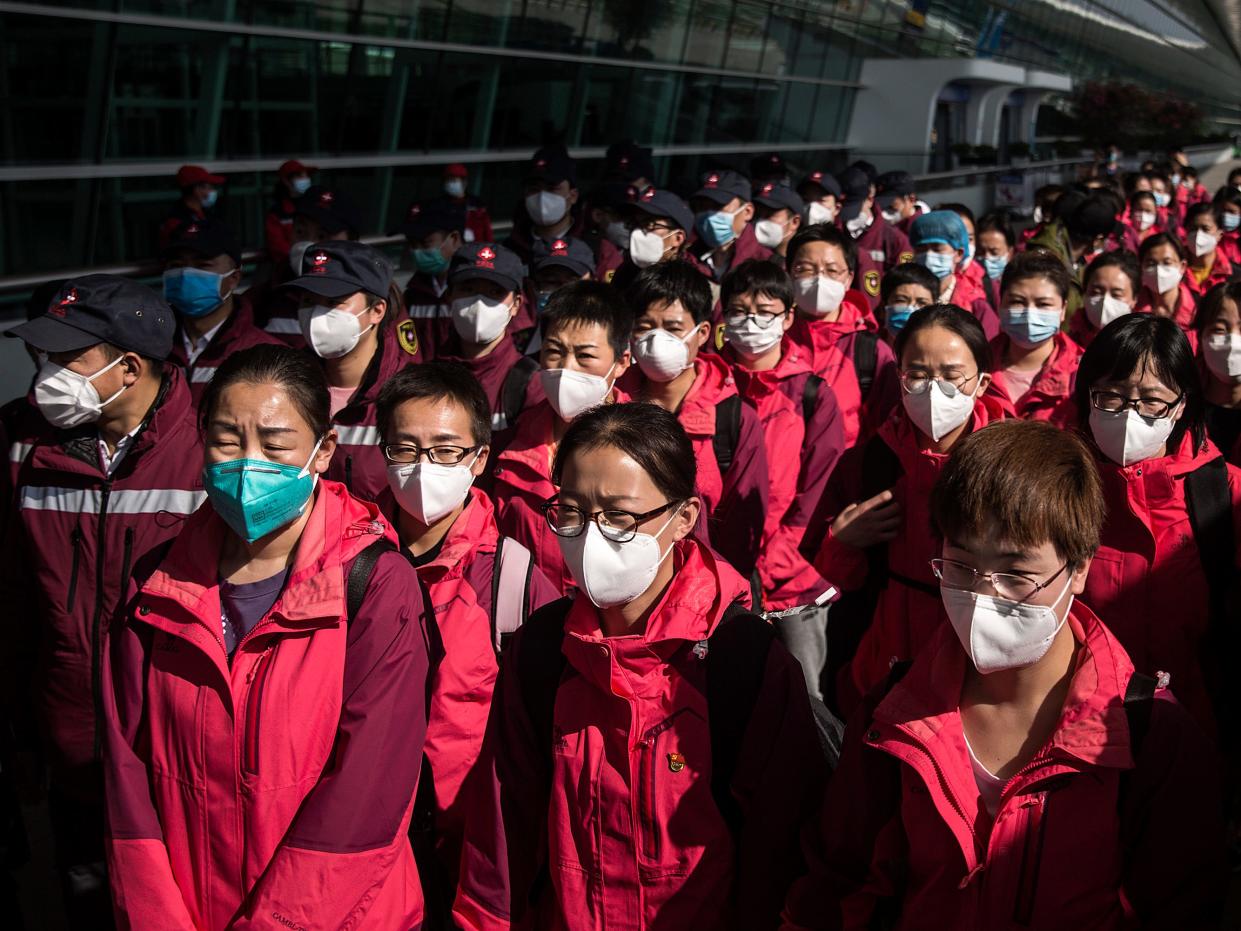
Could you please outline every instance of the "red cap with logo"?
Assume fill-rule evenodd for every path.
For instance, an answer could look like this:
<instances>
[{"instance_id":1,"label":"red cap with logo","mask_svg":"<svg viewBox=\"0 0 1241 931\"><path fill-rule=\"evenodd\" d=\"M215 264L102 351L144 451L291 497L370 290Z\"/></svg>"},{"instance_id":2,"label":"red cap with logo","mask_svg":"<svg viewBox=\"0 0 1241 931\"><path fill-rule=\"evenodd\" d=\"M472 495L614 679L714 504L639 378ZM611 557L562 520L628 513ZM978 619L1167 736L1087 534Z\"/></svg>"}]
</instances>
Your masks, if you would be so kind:
<instances>
[{"instance_id":1,"label":"red cap with logo","mask_svg":"<svg viewBox=\"0 0 1241 931\"><path fill-rule=\"evenodd\" d=\"M223 184L226 180L224 176L212 174L201 166L193 165L184 165L177 172L176 179L178 187L184 188L206 183L207 184L218 185Z\"/></svg>"}]
</instances>

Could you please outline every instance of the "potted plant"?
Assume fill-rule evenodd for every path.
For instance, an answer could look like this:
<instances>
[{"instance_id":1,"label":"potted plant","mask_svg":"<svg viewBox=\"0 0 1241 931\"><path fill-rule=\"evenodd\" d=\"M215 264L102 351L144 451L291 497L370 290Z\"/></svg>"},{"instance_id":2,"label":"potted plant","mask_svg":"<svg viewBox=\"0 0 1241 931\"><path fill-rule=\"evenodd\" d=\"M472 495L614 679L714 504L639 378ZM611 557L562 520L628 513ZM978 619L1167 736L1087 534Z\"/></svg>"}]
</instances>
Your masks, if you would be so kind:
<instances>
[{"instance_id":1,"label":"potted plant","mask_svg":"<svg viewBox=\"0 0 1241 931\"><path fill-rule=\"evenodd\" d=\"M955 143L949 148L957 164L959 165L974 164L972 156L973 150L973 146L968 143Z\"/></svg>"},{"instance_id":2,"label":"potted plant","mask_svg":"<svg viewBox=\"0 0 1241 931\"><path fill-rule=\"evenodd\" d=\"M998 151L996 147L989 145L979 145L974 148L973 154L975 163L981 165L995 165L998 161Z\"/></svg>"}]
</instances>

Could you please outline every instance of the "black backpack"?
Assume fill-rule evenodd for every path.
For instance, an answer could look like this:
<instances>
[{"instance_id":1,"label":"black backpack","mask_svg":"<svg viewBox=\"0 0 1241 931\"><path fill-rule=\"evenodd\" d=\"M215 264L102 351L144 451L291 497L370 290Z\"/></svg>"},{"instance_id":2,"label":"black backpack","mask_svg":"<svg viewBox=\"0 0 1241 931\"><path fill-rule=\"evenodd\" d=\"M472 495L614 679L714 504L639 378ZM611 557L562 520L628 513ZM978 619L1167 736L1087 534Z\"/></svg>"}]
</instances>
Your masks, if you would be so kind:
<instances>
[{"instance_id":1,"label":"black backpack","mask_svg":"<svg viewBox=\"0 0 1241 931\"><path fill-rule=\"evenodd\" d=\"M879 338L877 334L869 331L859 331L854 338L853 363L859 385L862 400L865 401L873 384L877 367Z\"/></svg>"},{"instance_id":2,"label":"black backpack","mask_svg":"<svg viewBox=\"0 0 1241 931\"><path fill-rule=\"evenodd\" d=\"M525 400L530 381L539 368L537 358L530 356L522 356L506 374L501 388L497 410L493 412L492 423L493 430L500 431L513 426L524 408Z\"/></svg>"}]
</instances>

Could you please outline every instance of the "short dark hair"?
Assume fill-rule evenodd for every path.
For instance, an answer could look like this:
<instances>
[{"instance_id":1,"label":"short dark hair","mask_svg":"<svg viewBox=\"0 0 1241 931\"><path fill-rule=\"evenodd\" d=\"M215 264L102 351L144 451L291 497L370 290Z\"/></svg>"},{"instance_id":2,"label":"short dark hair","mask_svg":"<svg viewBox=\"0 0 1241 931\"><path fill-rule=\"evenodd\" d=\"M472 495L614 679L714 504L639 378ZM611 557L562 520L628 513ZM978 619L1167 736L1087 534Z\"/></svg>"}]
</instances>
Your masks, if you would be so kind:
<instances>
[{"instance_id":1,"label":"short dark hair","mask_svg":"<svg viewBox=\"0 0 1241 931\"><path fill-rule=\"evenodd\" d=\"M1063 300L1067 300L1072 283L1068 270L1060 259L1051 253L1037 250L1019 253L1013 257L1004 270L1001 280L1001 295L1016 282L1033 279L1044 279L1053 284Z\"/></svg>"},{"instance_id":2,"label":"short dark hair","mask_svg":"<svg viewBox=\"0 0 1241 931\"><path fill-rule=\"evenodd\" d=\"M1057 184L1048 184L1039 187L1034 194L1035 203L1040 206L1046 204L1053 205L1066 190L1064 186Z\"/></svg>"},{"instance_id":3,"label":"short dark hair","mask_svg":"<svg viewBox=\"0 0 1241 931\"><path fill-rule=\"evenodd\" d=\"M462 406L468 414L473 438L477 446L488 445L491 440L491 410L486 393L474 375L459 364L442 361L435 361L405 367L390 378L381 388L376 403L377 423L382 443L386 442L395 408L409 400L447 400Z\"/></svg>"},{"instance_id":4,"label":"short dark hair","mask_svg":"<svg viewBox=\"0 0 1241 931\"><path fill-rule=\"evenodd\" d=\"M679 301L690 314L695 324L710 320L713 302L710 286L705 276L685 260L670 260L660 262L640 271L629 286L625 297L635 319L647 311L651 305L656 303L669 304Z\"/></svg>"},{"instance_id":5,"label":"short dark hair","mask_svg":"<svg viewBox=\"0 0 1241 931\"><path fill-rule=\"evenodd\" d=\"M1203 202L1189 206L1186 211L1182 227L1187 228L1191 220L1203 215L1210 215L1213 219L1216 225L1222 227L1222 209L1213 203Z\"/></svg>"},{"instance_id":6,"label":"short dark hair","mask_svg":"<svg viewBox=\"0 0 1241 931\"><path fill-rule=\"evenodd\" d=\"M608 343L617 359L627 350L632 333L633 323L629 307L616 288L598 281L578 280L567 284L552 293L545 308L540 313L540 332L544 339L553 331L569 325L599 325L605 329Z\"/></svg>"},{"instance_id":7,"label":"short dark hair","mask_svg":"<svg viewBox=\"0 0 1241 931\"><path fill-rule=\"evenodd\" d=\"M1129 204L1131 209L1137 206L1138 202L1143 199L1149 199L1153 204L1156 203L1154 192L1147 190L1136 190L1129 196Z\"/></svg>"},{"instance_id":8,"label":"short dark hair","mask_svg":"<svg viewBox=\"0 0 1241 931\"><path fill-rule=\"evenodd\" d=\"M1220 188L1213 199L1213 204L1222 209L1227 203L1241 208L1241 193L1234 185L1227 185ZM1241 172L1241 169L1236 169L1235 172Z\"/></svg>"},{"instance_id":9,"label":"short dark hair","mask_svg":"<svg viewBox=\"0 0 1241 931\"><path fill-rule=\"evenodd\" d=\"M696 495L696 462L691 442L675 414L650 403L635 402L598 406L578 416L569 426L556 451L552 471L553 484L560 485L565 463L578 452L610 446L620 450L633 459L644 469L658 489L671 501L685 500Z\"/></svg>"},{"instance_id":10,"label":"short dark hair","mask_svg":"<svg viewBox=\"0 0 1241 931\"><path fill-rule=\"evenodd\" d=\"M1161 232L1150 236L1140 244L1138 253L1139 263L1144 262L1147 255L1155 248L1161 245L1167 245L1173 248L1179 260L1185 260L1185 249L1179 238L1167 232Z\"/></svg>"},{"instance_id":11,"label":"short dark hair","mask_svg":"<svg viewBox=\"0 0 1241 931\"><path fill-rule=\"evenodd\" d=\"M904 349L913 335L922 330L940 326L954 333L965 342L981 372L990 372L992 368L992 359L989 342L980 324L972 313L950 304L938 304L925 307L914 312L906 324L898 333L893 347L898 367L901 361Z\"/></svg>"},{"instance_id":12,"label":"short dark hair","mask_svg":"<svg viewBox=\"0 0 1241 931\"><path fill-rule=\"evenodd\" d=\"M782 303L786 311L793 309L794 303L793 287L788 274L781 266L764 259L750 259L743 262L727 274L722 281L720 301L722 308L727 309L733 297L741 295L760 295Z\"/></svg>"},{"instance_id":13,"label":"short dark hair","mask_svg":"<svg viewBox=\"0 0 1241 931\"><path fill-rule=\"evenodd\" d=\"M1200 301L1195 316L1193 325L1195 330L1200 334L1212 323L1222 310L1226 300L1231 300L1241 311L1241 281L1227 281L1212 287Z\"/></svg>"},{"instance_id":14,"label":"short dark hair","mask_svg":"<svg viewBox=\"0 0 1241 931\"><path fill-rule=\"evenodd\" d=\"M939 279L926 267L918 263L906 262L896 266L883 276L880 288L880 303L886 306L888 299L895 290L903 285L912 284L926 288L930 293L933 300L937 299L939 288Z\"/></svg>"},{"instance_id":15,"label":"short dark hair","mask_svg":"<svg viewBox=\"0 0 1241 931\"><path fill-rule=\"evenodd\" d=\"M1183 396L1185 408L1167 440L1169 450L1178 445L1186 431L1190 431L1196 448L1201 447L1206 435L1204 402L1199 372L1189 341L1180 327L1170 319L1149 314L1129 314L1112 321L1100 331L1081 358L1074 393L1080 428L1089 435L1090 391L1100 381L1112 382L1126 379L1140 368L1149 367L1166 386Z\"/></svg>"},{"instance_id":16,"label":"short dark hair","mask_svg":"<svg viewBox=\"0 0 1241 931\"><path fill-rule=\"evenodd\" d=\"M975 234L977 231L977 227L973 211L965 205L960 203L941 203L934 209L939 210L947 210L955 213L964 220L968 220L969 224L975 227Z\"/></svg>"},{"instance_id":17,"label":"short dark hair","mask_svg":"<svg viewBox=\"0 0 1241 931\"><path fill-rule=\"evenodd\" d=\"M1111 267L1119 268L1130 280L1133 292L1136 297L1141 288L1141 269L1137 256L1132 252L1125 249L1118 249L1102 253L1092 260L1086 269L1083 278L1083 287L1088 286L1093 275L1104 268Z\"/></svg>"},{"instance_id":18,"label":"short dark hair","mask_svg":"<svg viewBox=\"0 0 1241 931\"><path fill-rule=\"evenodd\" d=\"M983 215L976 224L976 237L986 232L999 232L1005 240L1006 244L1010 249L1015 245L1016 239L1007 212L1000 210L996 210Z\"/></svg>"},{"instance_id":19,"label":"short dark hair","mask_svg":"<svg viewBox=\"0 0 1241 931\"><path fill-rule=\"evenodd\" d=\"M834 225L827 223L804 226L791 240L787 250L786 267L790 271L799 251L806 245L813 242L824 242L842 249L848 270L855 273L857 265L857 249L853 238Z\"/></svg>"},{"instance_id":20,"label":"short dark hair","mask_svg":"<svg viewBox=\"0 0 1241 931\"><path fill-rule=\"evenodd\" d=\"M199 423L204 432L211 421L221 396L226 389L236 384L273 384L279 386L317 437L323 437L331 428L331 402L325 375L319 361L310 355L284 346L259 345L231 354L218 369L206 389L199 406Z\"/></svg>"},{"instance_id":21,"label":"short dark hair","mask_svg":"<svg viewBox=\"0 0 1241 931\"><path fill-rule=\"evenodd\" d=\"M996 422L965 437L955 445L932 490L930 499L931 525L940 536L955 541L981 536L1023 547L1036 547L1050 541L1060 557L1076 569L1098 549L1106 511L1101 481L1093 455L1080 437L1042 421L1009 420Z\"/></svg>"}]
</instances>

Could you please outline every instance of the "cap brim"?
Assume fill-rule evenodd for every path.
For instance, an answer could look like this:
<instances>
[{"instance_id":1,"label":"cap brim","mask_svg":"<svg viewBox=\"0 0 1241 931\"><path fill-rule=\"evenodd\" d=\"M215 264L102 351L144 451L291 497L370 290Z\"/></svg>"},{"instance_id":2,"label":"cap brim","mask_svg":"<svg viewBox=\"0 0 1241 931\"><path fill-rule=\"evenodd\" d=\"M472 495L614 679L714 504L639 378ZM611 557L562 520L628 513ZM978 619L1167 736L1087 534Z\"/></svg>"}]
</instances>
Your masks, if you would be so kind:
<instances>
[{"instance_id":1,"label":"cap brim","mask_svg":"<svg viewBox=\"0 0 1241 931\"><path fill-rule=\"evenodd\" d=\"M223 176L215 175L207 175L202 181L196 183L210 183L214 185L220 185L225 183L227 179Z\"/></svg>"},{"instance_id":2,"label":"cap brim","mask_svg":"<svg viewBox=\"0 0 1241 931\"><path fill-rule=\"evenodd\" d=\"M14 327L6 332L7 336L21 339L37 349L49 353L62 353L79 351L104 341L99 336L74 327L48 315L44 315Z\"/></svg>"},{"instance_id":3,"label":"cap brim","mask_svg":"<svg viewBox=\"0 0 1241 931\"><path fill-rule=\"evenodd\" d=\"M579 261L557 256L536 260L532 264L532 271L536 272L542 269L552 267L560 267L571 271L575 274L581 275L593 272L592 268Z\"/></svg>"},{"instance_id":4,"label":"cap brim","mask_svg":"<svg viewBox=\"0 0 1241 931\"><path fill-rule=\"evenodd\" d=\"M361 283L342 279L317 276L301 276L282 285L282 289L300 289L322 297L337 298L344 297L366 289Z\"/></svg>"},{"instance_id":5,"label":"cap brim","mask_svg":"<svg viewBox=\"0 0 1241 931\"><path fill-rule=\"evenodd\" d=\"M840 207L839 214L839 218L842 223L854 219L860 214L865 198L857 198L850 201L846 201L844 205Z\"/></svg>"},{"instance_id":6,"label":"cap brim","mask_svg":"<svg viewBox=\"0 0 1241 931\"><path fill-rule=\"evenodd\" d=\"M693 194L691 199L703 198L709 200L717 205L722 206L739 197L740 195L729 192L719 188L704 188Z\"/></svg>"},{"instance_id":7,"label":"cap brim","mask_svg":"<svg viewBox=\"0 0 1241 931\"><path fill-rule=\"evenodd\" d=\"M493 282L512 291L518 291L521 287L521 281L515 281L509 276L496 270L472 267L465 267L450 274L449 279L450 283L475 279L481 279Z\"/></svg>"},{"instance_id":8,"label":"cap brim","mask_svg":"<svg viewBox=\"0 0 1241 931\"><path fill-rule=\"evenodd\" d=\"M786 209L794 212L798 212L798 208L789 203L777 199L761 196L756 196L753 203L772 209Z\"/></svg>"}]
</instances>

